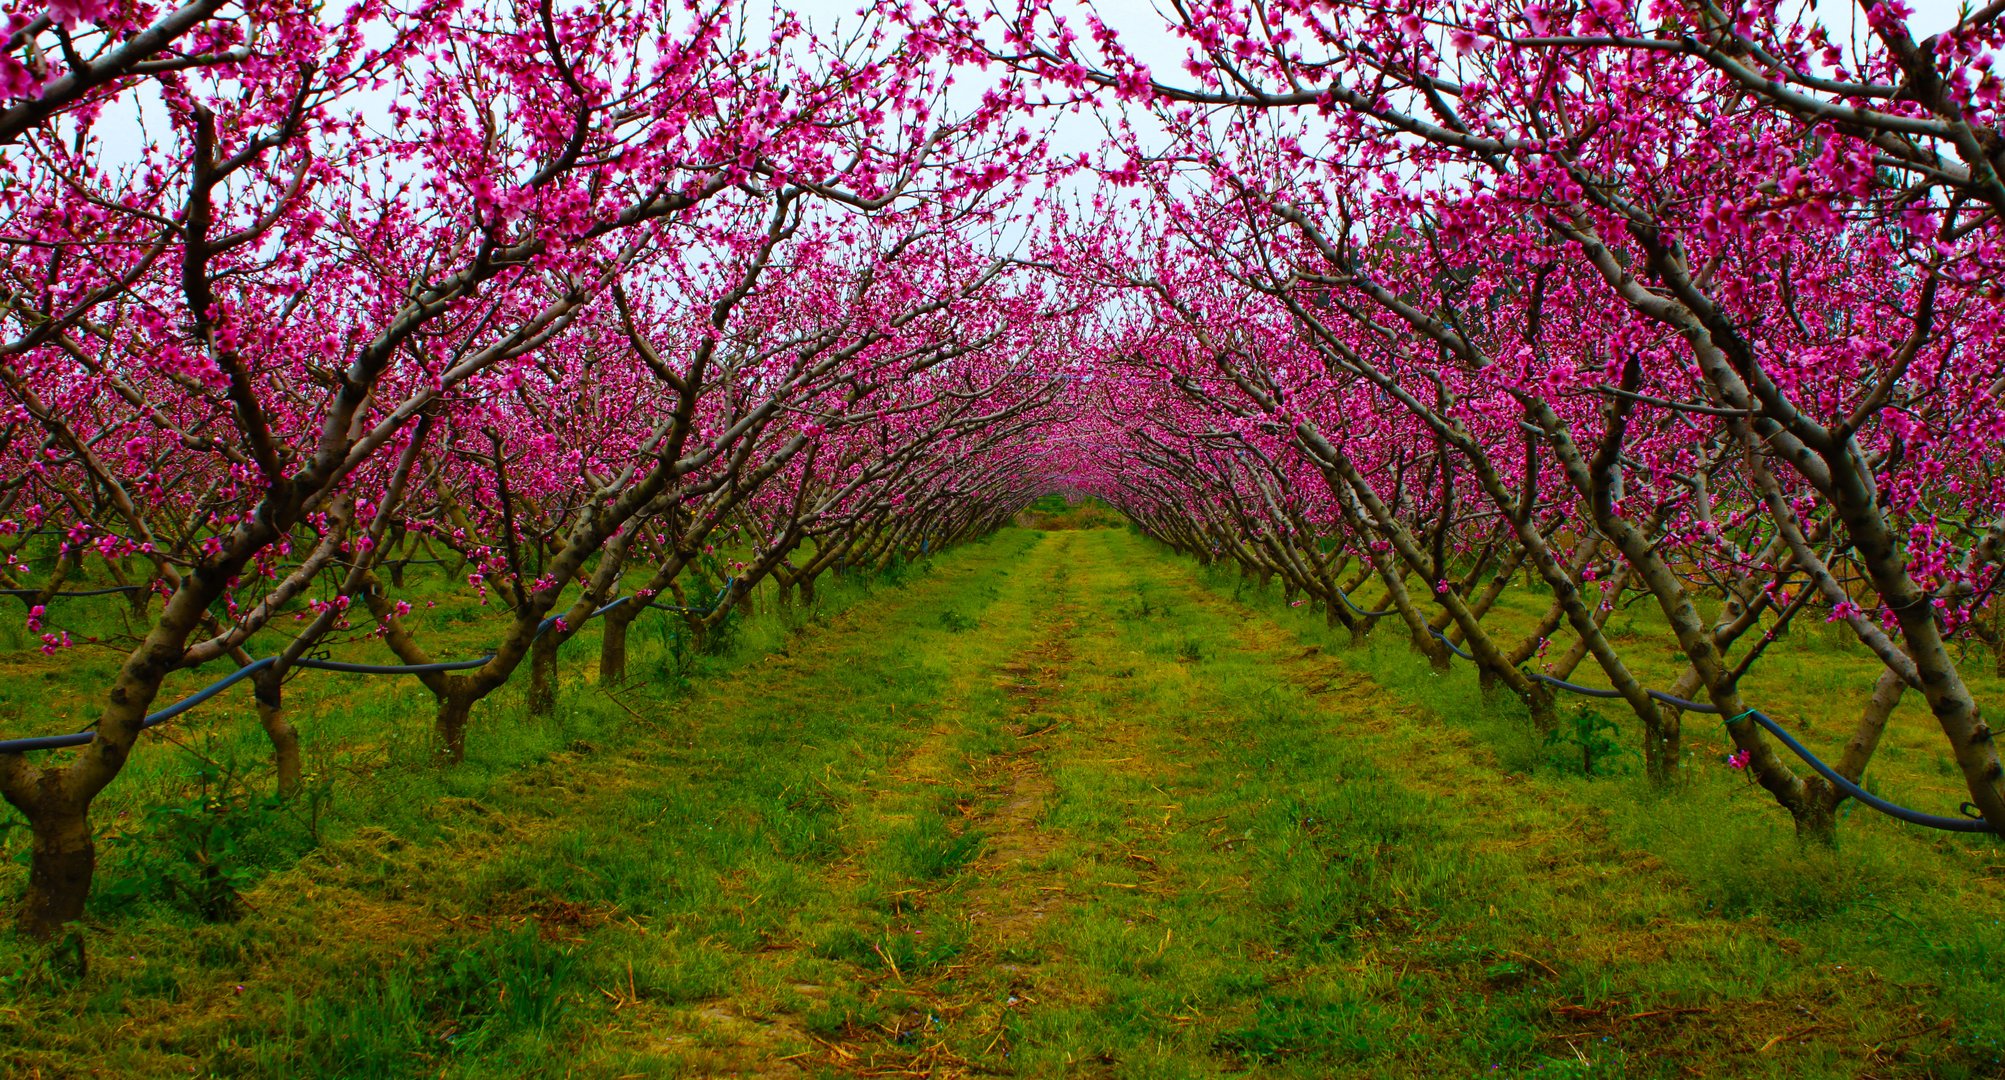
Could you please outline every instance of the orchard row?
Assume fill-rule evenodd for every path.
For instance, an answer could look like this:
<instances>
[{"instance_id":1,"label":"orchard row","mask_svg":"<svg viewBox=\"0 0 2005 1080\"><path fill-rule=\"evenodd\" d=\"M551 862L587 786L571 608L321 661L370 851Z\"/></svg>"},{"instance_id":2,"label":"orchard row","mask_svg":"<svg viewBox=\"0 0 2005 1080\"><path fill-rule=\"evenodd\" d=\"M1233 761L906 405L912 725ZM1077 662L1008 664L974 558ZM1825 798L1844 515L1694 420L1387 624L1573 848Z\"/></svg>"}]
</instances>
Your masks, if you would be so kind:
<instances>
[{"instance_id":1,"label":"orchard row","mask_svg":"<svg viewBox=\"0 0 2005 1080\"><path fill-rule=\"evenodd\" d=\"M1087 7L880 4L830 26L733 3L362 3L340 14L287 2L199 0L175 10L94 2L18 12L0 67L6 313L0 356L0 568L48 650L115 647L123 657L84 747L56 754L0 753L0 788L34 832L25 929L47 935L80 912L94 865L90 804L119 775L170 673L210 663L251 665L284 785L300 768L282 687L327 640L364 633L433 692L442 749L461 753L475 706L527 665L532 709L552 703L557 648L598 616L604 677L623 673L626 627L653 607L702 631L762 581L810 595L819 574L984 533L1048 490L1101 495L1165 543L1281 580L1361 635L1390 619L1437 665L1457 648L1547 724L1558 680L1594 673L1636 718L1648 774L1668 784L1684 754L1679 700L1716 708L1748 769L1808 836L1829 838L1844 791L1778 751L1739 683L1794 621L1841 624L1879 665L1835 769L1859 782L1900 699L1922 699L1983 823L2005 826L2005 773L1963 669L1970 639L1991 636L2005 515L1995 440L2002 434L1997 5L1919 41L1897 0L1863 1L1857 25L1763 3L1439 3L1422 7L1274 0L1180 3L1166 26L1181 55L1154 67ZM453 667L421 637L395 569L416 551L449 552L492 627L490 655ZM1647 686L1605 626L1624 596L1647 596L1686 668L1670 685ZM143 632L98 643L68 635L53 599L74 581L126 590ZM1529 635L1486 618L1514 580L1539 581L1551 603ZM693 567L723 557L724 593L695 596Z\"/></svg>"}]
</instances>

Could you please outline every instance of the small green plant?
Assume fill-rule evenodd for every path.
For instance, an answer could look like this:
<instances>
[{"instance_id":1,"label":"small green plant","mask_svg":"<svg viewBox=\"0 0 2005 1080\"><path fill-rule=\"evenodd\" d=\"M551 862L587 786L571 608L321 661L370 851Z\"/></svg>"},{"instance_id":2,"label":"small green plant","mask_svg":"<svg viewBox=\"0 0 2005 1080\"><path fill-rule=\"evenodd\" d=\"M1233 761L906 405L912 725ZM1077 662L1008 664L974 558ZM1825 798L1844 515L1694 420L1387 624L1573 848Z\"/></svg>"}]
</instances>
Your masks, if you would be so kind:
<instances>
[{"instance_id":1,"label":"small green plant","mask_svg":"<svg viewBox=\"0 0 2005 1080\"><path fill-rule=\"evenodd\" d=\"M900 932L888 931L876 936L867 935L851 927L838 927L827 934L815 950L823 958L847 961L864 969L896 970L902 973L922 972L953 960L963 949L959 941L922 937L908 931Z\"/></svg>"},{"instance_id":2,"label":"small green plant","mask_svg":"<svg viewBox=\"0 0 2005 1080\"><path fill-rule=\"evenodd\" d=\"M1204 658L1204 651L1202 643L1194 638L1186 637L1178 645L1176 649L1176 657L1179 662L1193 664L1201 662Z\"/></svg>"},{"instance_id":3,"label":"small green plant","mask_svg":"<svg viewBox=\"0 0 2005 1080\"><path fill-rule=\"evenodd\" d=\"M1592 707L1582 707L1577 709L1545 736L1544 742L1549 762L1558 768L1589 778L1620 774L1627 757L1633 756L1635 751L1616 742L1621 727Z\"/></svg>"},{"instance_id":4,"label":"small green plant","mask_svg":"<svg viewBox=\"0 0 2005 1080\"><path fill-rule=\"evenodd\" d=\"M705 655L714 657L731 655L737 645L743 628L741 616L737 608L733 607L725 612L721 619L704 630L700 637L701 649Z\"/></svg>"},{"instance_id":5,"label":"small green plant","mask_svg":"<svg viewBox=\"0 0 2005 1080\"><path fill-rule=\"evenodd\" d=\"M660 649L658 673L666 688L678 694L691 689L691 678L696 658L696 651L691 645L692 637L687 624L679 615L664 613L659 616L641 620L639 625L652 626Z\"/></svg>"},{"instance_id":6,"label":"small green plant","mask_svg":"<svg viewBox=\"0 0 2005 1080\"><path fill-rule=\"evenodd\" d=\"M944 610L939 613L938 620L943 628L952 633L962 633L975 629L979 626L979 621L973 618L951 610Z\"/></svg>"},{"instance_id":7,"label":"small green plant","mask_svg":"<svg viewBox=\"0 0 2005 1080\"><path fill-rule=\"evenodd\" d=\"M12 971L0 967L0 993L14 993L35 990L71 989L80 983L89 971L83 931L73 929L53 943L21 950L15 957Z\"/></svg>"},{"instance_id":8,"label":"small green plant","mask_svg":"<svg viewBox=\"0 0 2005 1080\"><path fill-rule=\"evenodd\" d=\"M1346 999L1329 1001L1278 995L1260 999L1249 1022L1219 1034L1213 1047L1250 1065L1271 1064L1299 1056L1317 1060L1362 1060L1378 1049L1382 1020L1368 1004Z\"/></svg>"},{"instance_id":9,"label":"small green plant","mask_svg":"<svg viewBox=\"0 0 2005 1080\"><path fill-rule=\"evenodd\" d=\"M1138 582L1134 588L1135 598L1133 604L1121 608L1118 613L1121 618L1133 621L1146 620L1163 613L1164 609L1153 603L1144 585Z\"/></svg>"},{"instance_id":10,"label":"small green plant","mask_svg":"<svg viewBox=\"0 0 2005 1080\"><path fill-rule=\"evenodd\" d=\"M242 892L271 866L284 862L318 843L319 824L331 798L331 785L315 774L292 799L255 789L248 771L236 758L213 759L198 755L190 789L180 798L146 809L136 830L111 837L115 868L124 872L112 874L99 891L98 903L112 904L144 897L161 899L208 922L232 922L243 912Z\"/></svg>"},{"instance_id":11,"label":"small green plant","mask_svg":"<svg viewBox=\"0 0 2005 1080\"><path fill-rule=\"evenodd\" d=\"M1524 965L1512 960L1503 960L1491 964L1484 968L1483 975L1485 980L1494 986L1508 986L1523 982L1529 974Z\"/></svg>"},{"instance_id":12,"label":"small green plant","mask_svg":"<svg viewBox=\"0 0 2005 1080\"><path fill-rule=\"evenodd\" d=\"M575 982L581 968L573 951L546 940L539 925L532 921L512 930L495 930L458 948L388 972L380 981L351 984L337 994L285 999L284 1038L261 1047L261 1071L276 1074L387 1078L412 1075L414 1062L424 1062L435 1075L446 1062L479 1056L507 1063L504 1073L524 1075L523 1060L534 1057L545 1040L563 1036L576 1021L581 988Z\"/></svg>"},{"instance_id":13,"label":"small green plant","mask_svg":"<svg viewBox=\"0 0 2005 1080\"><path fill-rule=\"evenodd\" d=\"M891 868L913 880L937 880L951 875L976 857L981 850L982 836L971 830L957 834L949 829L944 818L938 814L922 814L906 827L894 831L887 838L887 856Z\"/></svg>"}]
</instances>

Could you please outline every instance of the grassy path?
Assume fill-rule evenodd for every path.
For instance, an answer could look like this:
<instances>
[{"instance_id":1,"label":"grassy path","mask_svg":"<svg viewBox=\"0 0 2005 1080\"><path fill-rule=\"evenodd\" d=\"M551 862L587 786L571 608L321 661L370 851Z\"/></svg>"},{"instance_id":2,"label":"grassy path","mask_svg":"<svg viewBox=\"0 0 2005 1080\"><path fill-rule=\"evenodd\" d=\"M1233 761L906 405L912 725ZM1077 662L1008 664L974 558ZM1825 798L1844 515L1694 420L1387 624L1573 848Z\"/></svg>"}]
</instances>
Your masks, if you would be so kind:
<instances>
[{"instance_id":1,"label":"grassy path","mask_svg":"<svg viewBox=\"0 0 2005 1080\"><path fill-rule=\"evenodd\" d=\"M119 938L87 984L49 1010L82 1018L72 1039L43 1035L8 1061L15 1072L363 1076L957 1076L1506 1075L1707 1076L1997 1075L1979 1029L1945 1011L1942 986L1884 978L1762 916L1728 915L1558 787L1505 771L1483 745L1373 684L1299 631L1216 592L1124 531L1008 533L957 553L736 677L642 716L621 745L577 745L499 784L427 809L425 821L355 831L258 887L243 923L194 929L173 945Z\"/></svg>"}]
</instances>

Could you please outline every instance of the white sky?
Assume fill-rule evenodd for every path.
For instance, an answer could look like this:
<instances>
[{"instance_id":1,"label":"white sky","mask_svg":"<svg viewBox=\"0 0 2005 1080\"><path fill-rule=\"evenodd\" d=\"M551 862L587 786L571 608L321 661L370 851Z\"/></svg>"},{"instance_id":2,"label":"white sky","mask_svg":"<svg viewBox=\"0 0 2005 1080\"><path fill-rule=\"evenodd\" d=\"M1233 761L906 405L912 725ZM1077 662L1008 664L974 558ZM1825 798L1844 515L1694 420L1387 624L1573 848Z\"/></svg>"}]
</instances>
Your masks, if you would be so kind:
<instances>
[{"instance_id":1,"label":"white sky","mask_svg":"<svg viewBox=\"0 0 2005 1080\"><path fill-rule=\"evenodd\" d=\"M1186 78L1181 66L1188 45L1167 30L1168 21L1151 0L1102 0L1096 6L1103 19L1119 33L1126 48L1168 82ZM109 154L105 164L114 167L136 155L144 139L140 116L158 111L157 92L147 91L105 112L95 127ZM749 25L765 26L775 5L791 9L820 34L858 25L860 0L743 0L742 12ZM1103 119L1086 112L1059 117L1052 136L1052 151L1065 157L1100 151L1108 144ZM1965 0L1906 0L1916 10L1910 26L1919 38L1954 25ZM1843 29L1861 18L1852 0L1807 0L1843 39ZM1065 14L1084 39L1086 0L1057 0L1056 9ZM986 82L981 72L970 72L961 79L961 91L977 96ZM388 103L386 99L363 103L371 116ZM1001 5L1014 8L1014 0L997 0Z\"/></svg>"},{"instance_id":2,"label":"white sky","mask_svg":"<svg viewBox=\"0 0 2005 1080\"><path fill-rule=\"evenodd\" d=\"M1102 0L1094 5L1104 22L1118 32L1124 46L1164 81L1175 82L1188 78L1181 66L1189 46L1168 30L1168 20L1151 0ZM782 0L783 6L790 8L818 32L856 25L858 0ZM1084 115L1065 117L1054 135L1053 149L1061 155L1095 152L1105 145L1104 127L1096 118ZM1919 39L1953 26L1969 0L1905 0L1915 13L1910 21L1911 32ZM1853 0L1806 0L1835 32L1864 19ZM1086 39L1084 15L1089 5L1081 0L1058 0L1053 9L1067 16L1077 34ZM971 73L968 83L979 84L981 73ZM1013 0L1001 0L1001 5L1014 7ZM1842 41L1844 33L1833 33Z\"/></svg>"}]
</instances>

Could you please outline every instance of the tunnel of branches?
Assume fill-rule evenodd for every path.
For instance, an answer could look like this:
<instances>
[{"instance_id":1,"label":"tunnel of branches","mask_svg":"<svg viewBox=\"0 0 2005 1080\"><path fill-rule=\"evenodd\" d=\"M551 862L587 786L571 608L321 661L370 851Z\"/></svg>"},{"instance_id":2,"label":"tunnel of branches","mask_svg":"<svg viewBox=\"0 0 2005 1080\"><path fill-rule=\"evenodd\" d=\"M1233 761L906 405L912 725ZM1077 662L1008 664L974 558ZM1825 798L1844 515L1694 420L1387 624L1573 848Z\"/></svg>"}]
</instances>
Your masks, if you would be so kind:
<instances>
[{"instance_id":1,"label":"tunnel of branches","mask_svg":"<svg viewBox=\"0 0 2005 1080\"><path fill-rule=\"evenodd\" d=\"M88 729L0 745L0 790L33 830L23 928L47 936L78 915L95 866L91 809L153 726L186 715L168 677L197 668L254 695L283 793L303 769L285 689L326 674L328 643L368 641L367 666L424 684L444 757L483 737L484 701L511 681L548 712L591 625L599 679L623 679L633 626L662 618L702 635L760 595L807 605L821 583L983 538L1047 495L1102 501L1165 549L1269 583L1359 641L1395 635L1421 666L1473 665L1496 698L1546 728L1580 687L1621 718L1652 781L1675 785L1694 711L1725 727L1737 761L1805 837L1830 839L1900 701L1924 704L1967 801L1911 813L1921 826L1983 832L2005 827L2005 774L1967 673L1996 664L2002 536L2001 253L1996 4L1919 41L1894 5L1870 3L1850 37L1807 20L1724 14L1712 4L1478 3L1416 8L1230 0L1176 7L1156 57L1074 5L879 5L836 25L706 3L362 5L342 14L283 2L198 0L171 11L81 2L16 19L1 62L6 276L0 371L0 582L47 652L117 650ZM1854 725L1794 752L1740 682L1794 626L1830 626L1877 663L1855 688ZM439 577L480 612L486 655L443 651L410 616ZM65 624L75 611L124 605L128 635L91 641ZM1621 605L1654 610L1655 640L1619 643L1604 627ZM1512 588L1540 597L1530 633L1486 618ZM1637 650L1676 652L1682 675L1653 685L1630 670Z\"/></svg>"}]
</instances>

